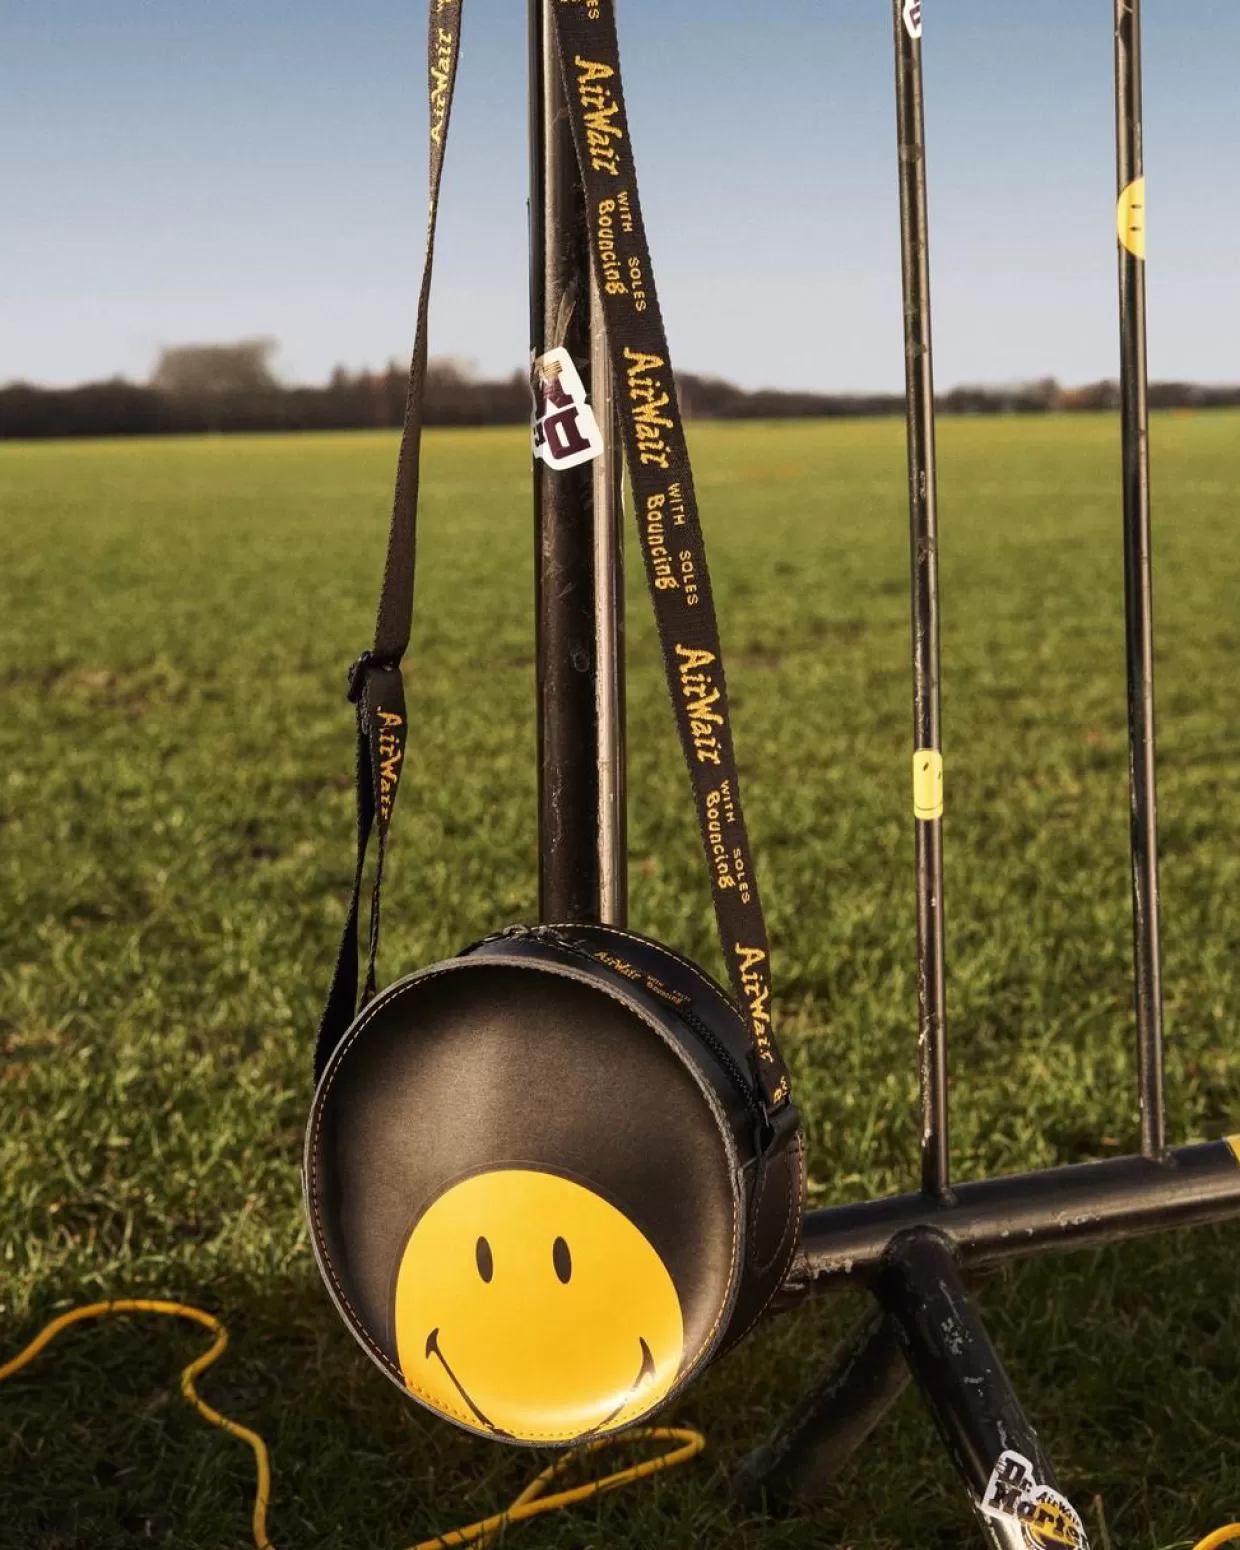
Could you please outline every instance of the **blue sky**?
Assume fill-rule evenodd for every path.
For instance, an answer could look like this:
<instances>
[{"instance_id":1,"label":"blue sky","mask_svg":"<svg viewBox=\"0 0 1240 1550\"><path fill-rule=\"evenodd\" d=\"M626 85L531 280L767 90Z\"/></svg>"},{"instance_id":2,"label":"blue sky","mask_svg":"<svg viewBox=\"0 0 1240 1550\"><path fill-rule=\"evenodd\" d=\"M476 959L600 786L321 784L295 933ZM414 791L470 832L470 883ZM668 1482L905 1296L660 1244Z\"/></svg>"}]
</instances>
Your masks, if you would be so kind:
<instances>
[{"instance_id":1,"label":"blue sky","mask_svg":"<svg viewBox=\"0 0 1240 1550\"><path fill-rule=\"evenodd\" d=\"M0 378L65 383L117 374L143 379L161 345L269 334L281 341L278 368L290 381L323 381L334 364L377 367L410 351L425 199L424 5L417 0L245 0L0 0L0 188ZM618 0L633 136L660 292L677 367L760 387L899 389L902 379L890 17L887 0ZM936 377L940 386L1051 375L1076 383L1116 373L1111 0L924 0L924 27ZM1240 307L1235 304L1240 205L1230 187L1240 135L1240 20L1233 0L1147 0L1144 24L1151 376L1216 381L1240 380ZM527 359L524 0L466 0L461 76L448 160L432 325L432 353L465 356L486 373L509 373Z\"/></svg>"}]
</instances>

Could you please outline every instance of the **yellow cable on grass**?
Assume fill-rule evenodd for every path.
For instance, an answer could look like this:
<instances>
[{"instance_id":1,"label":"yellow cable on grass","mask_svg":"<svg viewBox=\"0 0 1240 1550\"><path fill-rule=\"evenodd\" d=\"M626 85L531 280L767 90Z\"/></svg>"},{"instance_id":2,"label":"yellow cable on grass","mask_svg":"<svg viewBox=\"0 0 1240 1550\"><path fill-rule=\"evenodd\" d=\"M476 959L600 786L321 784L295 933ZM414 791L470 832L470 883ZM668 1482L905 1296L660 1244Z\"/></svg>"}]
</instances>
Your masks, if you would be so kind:
<instances>
[{"instance_id":1,"label":"yellow cable on grass","mask_svg":"<svg viewBox=\"0 0 1240 1550\"><path fill-rule=\"evenodd\" d=\"M1215 1550L1223 1544L1240 1538L1240 1522L1227 1525L1214 1531L1200 1541L1194 1546L1192 1550Z\"/></svg>"},{"instance_id":2,"label":"yellow cable on grass","mask_svg":"<svg viewBox=\"0 0 1240 1550\"><path fill-rule=\"evenodd\" d=\"M484 1548L509 1524L562 1508L686 1462L702 1451L706 1440L700 1432L683 1428L642 1428L593 1441L564 1454L532 1481L506 1511L416 1545L411 1550L442 1550L465 1543ZM214 1410L197 1393L194 1380L223 1354L229 1339L226 1327L214 1316L199 1308L172 1301L143 1299L117 1299L79 1307L53 1319L21 1352L0 1367L0 1382L27 1366L61 1330L77 1322L113 1313L148 1312L189 1319L212 1331L216 1337L209 1350L185 1367L181 1374L181 1392L206 1420L248 1444L255 1454L257 1478L252 1524L256 1550L275 1550L267 1536L266 1517L270 1493L270 1465L267 1447L260 1435ZM579 1461L604 1448L637 1440L676 1440L681 1447L589 1483L544 1496L545 1487ZM1221 1541L1216 1534L1195 1550L1210 1550Z\"/></svg>"},{"instance_id":3,"label":"yellow cable on grass","mask_svg":"<svg viewBox=\"0 0 1240 1550\"><path fill-rule=\"evenodd\" d=\"M468 1526L419 1543L411 1550L444 1550L448 1547L469 1544L485 1546L509 1524L562 1508L690 1460L705 1448L705 1437L695 1430L684 1428L639 1428L628 1432L596 1440L568 1452L554 1462L530 1483L507 1510ZM592 1482L547 1496L542 1495L544 1488L579 1460L599 1450L622 1442L665 1439L681 1441L682 1446L665 1454Z\"/></svg>"},{"instance_id":4,"label":"yellow cable on grass","mask_svg":"<svg viewBox=\"0 0 1240 1550\"><path fill-rule=\"evenodd\" d=\"M0 1367L0 1382L25 1367L63 1329L77 1322L113 1313L146 1312L190 1319L215 1333L216 1337L210 1349L182 1369L180 1386L182 1393L206 1420L247 1443L256 1455L257 1479L252 1525L257 1550L272 1550L266 1531L266 1514L270 1491L270 1464L266 1445L258 1434L222 1415L200 1398L195 1387L195 1378L222 1355L228 1344L228 1331L219 1320L202 1309L172 1301L141 1299L118 1299L88 1305L72 1310L54 1319L14 1358Z\"/></svg>"}]
</instances>

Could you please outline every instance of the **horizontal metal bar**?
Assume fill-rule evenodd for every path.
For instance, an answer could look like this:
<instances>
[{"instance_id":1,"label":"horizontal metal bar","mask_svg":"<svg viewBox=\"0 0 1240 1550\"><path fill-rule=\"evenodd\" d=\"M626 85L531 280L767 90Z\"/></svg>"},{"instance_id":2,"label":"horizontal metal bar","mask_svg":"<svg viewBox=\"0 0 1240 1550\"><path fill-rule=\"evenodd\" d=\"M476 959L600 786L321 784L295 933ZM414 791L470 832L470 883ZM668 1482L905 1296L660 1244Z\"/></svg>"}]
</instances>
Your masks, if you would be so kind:
<instances>
[{"instance_id":1,"label":"horizontal metal bar","mask_svg":"<svg viewBox=\"0 0 1240 1550\"><path fill-rule=\"evenodd\" d=\"M1097 1246L1142 1233L1240 1215L1240 1138L1195 1144L1169 1150L1161 1161L1135 1155L956 1185L948 1197L939 1199L913 1194L817 1210L806 1215L801 1245L776 1306L782 1309L829 1290L873 1283L885 1250L898 1233L925 1226L947 1237L964 1272L1049 1250Z\"/></svg>"}]
</instances>

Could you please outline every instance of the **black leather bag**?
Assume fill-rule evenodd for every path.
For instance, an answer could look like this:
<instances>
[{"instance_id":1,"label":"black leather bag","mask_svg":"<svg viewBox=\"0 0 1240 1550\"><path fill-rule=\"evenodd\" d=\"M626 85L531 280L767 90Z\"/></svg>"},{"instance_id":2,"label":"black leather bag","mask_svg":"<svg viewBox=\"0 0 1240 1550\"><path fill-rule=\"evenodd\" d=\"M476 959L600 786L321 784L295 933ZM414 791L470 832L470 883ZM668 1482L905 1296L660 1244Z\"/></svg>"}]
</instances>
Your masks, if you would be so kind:
<instances>
[{"instance_id":1,"label":"black leather bag","mask_svg":"<svg viewBox=\"0 0 1240 1550\"><path fill-rule=\"evenodd\" d=\"M798 1241L804 1190L802 1143L790 1105L770 1125L748 1064L749 1036L727 994L697 967L648 938L602 926L517 927L392 985L373 1000L333 1053L318 1085L306 1141L304 1188L316 1259L339 1312L370 1357L418 1401L462 1426L507 1440L552 1445L623 1427L665 1403L751 1327L782 1280Z\"/></svg>"}]
</instances>

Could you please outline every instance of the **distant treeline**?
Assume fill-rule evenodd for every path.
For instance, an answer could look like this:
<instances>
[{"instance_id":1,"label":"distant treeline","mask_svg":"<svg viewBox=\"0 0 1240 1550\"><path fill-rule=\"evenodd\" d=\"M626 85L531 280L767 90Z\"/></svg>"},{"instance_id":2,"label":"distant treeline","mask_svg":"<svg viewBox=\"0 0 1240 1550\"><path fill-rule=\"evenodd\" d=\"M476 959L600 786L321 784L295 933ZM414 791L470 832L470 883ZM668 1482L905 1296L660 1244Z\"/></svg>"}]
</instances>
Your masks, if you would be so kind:
<instances>
[{"instance_id":1,"label":"distant treeline","mask_svg":"<svg viewBox=\"0 0 1240 1550\"><path fill-rule=\"evenodd\" d=\"M265 339L224 346L186 346L164 351L145 386L119 379L64 389L48 389L20 383L0 388L0 439L210 432L319 430L398 427L403 421L407 371L395 362L383 372L350 373L339 367L323 387L284 386L269 369L275 341ZM685 418L724 419L898 415L904 412L903 394L824 394L766 389L749 392L723 380L684 374L675 379ZM531 415L530 389L521 371L499 381L479 380L457 360L433 360L428 367L425 418L430 426L524 424ZM1013 386L958 387L938 396L937 407L945 413L999 414L1116 409L1119 402L1118 384L1110 380L1071 390L1047 379ZM1240 386L1210 387L1180 383L1157 383L1149 387L1152 407L1240 407Z\"/></svg>"},{"instance_id":2,"label":"distant treeline","mask_svg":"<svg viewBox=\"0 0 1240 1550\"><path fill-rule=\"evenodd\" d=\"M903 415L905 408L904 394L853 394L831 395L773 390L746 391L721 380L678 375L676 383L686 418L757 418ZM961 386L935 396L936 410L949 414L1006 414L1119 409L1119 383L1111 379L1075 388L1065 388L1052 378L1005 386ZM1186 383L1155 383L1149 385L1149 401L1153 408L1192 407L1240 407L1240 385L1208 386Z\"/></svg>"}]
</instances>

